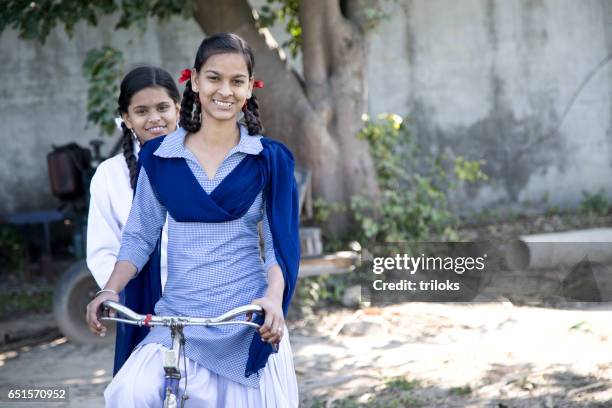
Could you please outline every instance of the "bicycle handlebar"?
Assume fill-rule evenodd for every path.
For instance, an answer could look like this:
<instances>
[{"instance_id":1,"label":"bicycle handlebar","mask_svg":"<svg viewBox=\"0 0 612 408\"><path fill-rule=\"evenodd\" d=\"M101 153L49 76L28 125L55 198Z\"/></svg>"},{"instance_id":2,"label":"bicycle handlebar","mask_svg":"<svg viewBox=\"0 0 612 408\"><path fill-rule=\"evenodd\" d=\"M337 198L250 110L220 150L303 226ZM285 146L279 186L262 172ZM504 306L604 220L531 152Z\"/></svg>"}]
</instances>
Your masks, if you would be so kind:
<instances>
[{"instance_id":1,"label":"bicycle handlebar","mask_svg":"<svg viewBox=\"0 0 612 408\"><path fill-rule=\"evenodd\" d=\"M238 307L231 310L219 316L210 318L179 316L158 316L150 314L144 315L139 314L122 304L109 300L103 302L103 310L106 311L113 309L118 313L126 317L126 318L104 316L99 320L109 321L113 321L141 326L169 326L178 324L184 326L194 325L207 326L216 326L232 324L241 324L251 326L260 329L260 325L251 321L237 320L231 320L236 317L248 313L253 313L264 314L263 310L261 306L252 304Z\"/></svg>"}]
</instances>

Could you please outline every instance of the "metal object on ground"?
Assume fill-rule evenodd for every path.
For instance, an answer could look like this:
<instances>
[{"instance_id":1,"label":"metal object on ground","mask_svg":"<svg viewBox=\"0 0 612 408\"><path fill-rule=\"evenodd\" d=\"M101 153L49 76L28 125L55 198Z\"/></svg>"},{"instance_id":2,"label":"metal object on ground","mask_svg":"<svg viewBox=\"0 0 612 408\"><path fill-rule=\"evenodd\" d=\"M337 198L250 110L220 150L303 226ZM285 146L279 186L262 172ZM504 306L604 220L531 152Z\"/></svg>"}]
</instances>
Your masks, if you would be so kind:
<instances>
[{"instance_id":1,"label":"metal object on ground","mask_svg":"<svg viewBox=\"0 0 612 408\"><path fill-rule=\"evenodd\" d=\"M546 268L561 266L573 266L586 259L593 262L607 263L612 262L612 228L596 228L591 229L521 236L519 240L514 241L510 244L505 257L508 266L513 270L520 270Z\"/></svg>"},{"instance_id":2,"label":"metal object on ground","mask_svg":"<svg viewBox=\"0 0 612 408\"><path fill-rule=\"evenodd\" d=\"M360 256L357 252L349 251L341 251L335 253L314 257L305 257L301 259L299 270L299 276L300 278L319 275L345 273L350 272L356 268L360 260Z\"/></svg>"}]
</instances>

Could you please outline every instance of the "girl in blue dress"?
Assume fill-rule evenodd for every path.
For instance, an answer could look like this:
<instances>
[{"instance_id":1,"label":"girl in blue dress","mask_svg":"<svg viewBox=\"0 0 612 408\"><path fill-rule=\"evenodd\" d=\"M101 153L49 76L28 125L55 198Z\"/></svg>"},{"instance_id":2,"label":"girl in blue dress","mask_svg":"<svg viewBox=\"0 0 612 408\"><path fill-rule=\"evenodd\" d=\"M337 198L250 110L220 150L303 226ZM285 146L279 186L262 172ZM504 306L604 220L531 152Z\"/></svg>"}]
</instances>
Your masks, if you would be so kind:
<instances>
[{"instance_id":1,"label":"girl in blue dress","mask_svg":"<svg viewBox=\"0 0 612 408\"><path fill-rule=\"evenodd\" d=\"M293 157L284 145L262 136L257 101L253 93L256 82L253 76L254 57L247 43L235 34L221 33L205 39L199 48L187 82L181 106L180 128L167 136L152 140L144 145L139 156L140 168L133 204L123 235L116 265L103 291L88 305L87 317L91 330L102 335L106 331L97 318L101 303L108 299L119 301L118 293L124 290L125 299L131 301L145 293L158 315L214 316L248 303L260 304L265 312L265 320L257 333L248 327L225 326L208 328L189 326L185 328L189 401L187 407L292 407L298 404L297 385L290 346L284 319L296 284L299 261L298 204ZM158 407L161 401L164 375L161 360L161 349L172 345L168 328L155 327L137 344L117 345L129 348L137 346L105 391L106 405L112 407ZM149 284L141 282L159 273L152 256L155 252L166 216L168 220L168 275L163 295L140 290ZM258 227L260 221L262 226L265 248L263 260L260 253ZM237 122L242 113L245 124ZM278 344L278 353L271 345Z\"/></svg>"}]
</instances>

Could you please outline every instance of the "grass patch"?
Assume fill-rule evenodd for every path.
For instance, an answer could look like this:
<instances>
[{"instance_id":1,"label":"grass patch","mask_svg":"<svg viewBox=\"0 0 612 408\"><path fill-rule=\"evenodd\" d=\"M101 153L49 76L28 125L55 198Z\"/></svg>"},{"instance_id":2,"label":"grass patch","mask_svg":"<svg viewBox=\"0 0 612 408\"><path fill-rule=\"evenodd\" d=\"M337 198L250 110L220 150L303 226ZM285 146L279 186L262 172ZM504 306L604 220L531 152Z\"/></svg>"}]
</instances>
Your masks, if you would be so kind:
<instances>
[{"instance_id":1,"label":"grass patch","mask_svg":"<svg viewBox=\"0 0 612 408\"><path fill-rule=\"evenodd\" d=\"M472 390L471 386L467 385L459 387L452 387L449 391L451 394L459 396L466 396L471 394Z\"/></svg>"},{"instance_id":2,"label":"grass patch","mask_svg":"<svg viewBox=\"0 0 612 408\"><path fill-rule=\"evenodd\" d=\"M52 311L53 306L53 287L48 285L41 284L25 287L27 288L17 288L7 289L0 291L0 319L6 319L30 313L48 313Z\"/></svg>"},{"instance_id":3,"label":"grass patch","mask_svg":"<svg viewBox=\"0 0 612 408\"><path fill-rule=\"evenodd\" d=\"M611 204L609 201L607 196L603 190L596 193L583 192L583 199L580 204L580 209L583 213L598 216L603 216L607 215L610 211Z\"/></svg>"},{"instance_id":4,"label":"grass patch","mask_svg":"<svg viewBox=\"0 0 612 408\"><path fill-rule=\"evenodd\" d=\"M422 405L418 398L414 395L414 391L421 387L420 381L416 380L409 380L405 377L400 376L389 379L385 382L383 387L379 387L363 393L348 396L342 399L336 400L331 403L331 407L336 408L405 408L418 407ZM310 408L322 408L327 406L327 402L325 398L314 400Z\"/></svg>"},{"instance_id":5,"label":"grass patch","mask_svg":"<svg viewBox=\"0 0 612 408\"><path fill-rule=\"evenodd\" d=\"M421 383L417 380L409 380L405 377L401 376L399 377L395 377L386 381L385 385L389 388L395 389L403 391L411 391L415 389L420 387Z\"/></svg>"}]
</instances>

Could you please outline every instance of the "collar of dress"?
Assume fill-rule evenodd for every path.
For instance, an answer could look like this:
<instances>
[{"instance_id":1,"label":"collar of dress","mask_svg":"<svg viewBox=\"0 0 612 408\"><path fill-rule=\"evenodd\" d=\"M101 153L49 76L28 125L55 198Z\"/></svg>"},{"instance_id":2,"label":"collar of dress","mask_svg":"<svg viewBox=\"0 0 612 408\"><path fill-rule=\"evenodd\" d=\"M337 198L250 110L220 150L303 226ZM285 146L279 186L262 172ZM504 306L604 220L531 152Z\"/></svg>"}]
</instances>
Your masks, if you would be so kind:
<instances>
[{"instance_id":1,"label":"collar of dress","mask_svg":"<svg viewBox=\"0 0 612 408\"><path fill-rule=\"evenodd\" d=\"M153 154L156 156L166 158L187 158L189 153L184 144L185 138L187 134L186 130L182 128L178 128L175 132L168 134ZM239 143L230 150L228 156L238 152L254 155L258 155L263 150L263 146L261 142L261 136L252 136L248 134L247 128L243 125L239 123L240 137Z\"/></svg>"}]
</instances>

